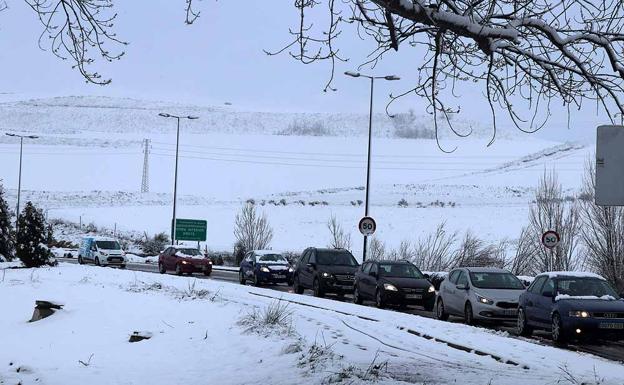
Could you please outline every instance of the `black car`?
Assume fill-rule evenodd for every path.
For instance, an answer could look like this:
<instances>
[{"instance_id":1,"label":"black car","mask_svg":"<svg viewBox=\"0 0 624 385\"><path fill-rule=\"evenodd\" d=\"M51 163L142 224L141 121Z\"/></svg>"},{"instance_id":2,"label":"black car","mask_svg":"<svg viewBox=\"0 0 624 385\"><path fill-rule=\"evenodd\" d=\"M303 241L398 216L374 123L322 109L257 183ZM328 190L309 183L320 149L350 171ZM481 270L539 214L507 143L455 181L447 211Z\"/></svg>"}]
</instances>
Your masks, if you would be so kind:
<instances>
[{"instance_id":1,"label":"black car","mask_svg":"<svg viewBox=\"0 0 624 385\"><path fill-rule=\"evenodd\" d=\"M295 293L302 294L305 289L312 289L316 297L321 297L328 293L333 293L341 295L353 292L354 284L354 277L359 264L349 251L341 249L308 248L303 253L294 268L293 286Z\"/></svg>"},{"instance_id":2,"label":"black car","mask_svg":"<svg viewBox=\"0 0 624 385\"><path fill-rule=\"evenodd\" d=\"M595 274L587 273L553 272L538 275L534 281L520 297L517 319L517 333L526 336L530 335L534 329L542 329L550 331L554 342L564 342L569 339L596 336L624 339L624 301L609 284L605 279Z\"/></svg>"},{"instance_id":3,"label":"black car","mask_svg":"<svg viewBox=\"0 0 624 385\"><path fill-rule=\"evenodd\" d=\"M423 306L428 312L433 309L435 301L435 288L422 272L412 263L405 261L371 261L363 264L356 274L354 293L354 302L360 304L367 299L374 300L377 307L382 308L388 305L397 305L401 306L414 305Z\"/></svg>"}]
</instances>

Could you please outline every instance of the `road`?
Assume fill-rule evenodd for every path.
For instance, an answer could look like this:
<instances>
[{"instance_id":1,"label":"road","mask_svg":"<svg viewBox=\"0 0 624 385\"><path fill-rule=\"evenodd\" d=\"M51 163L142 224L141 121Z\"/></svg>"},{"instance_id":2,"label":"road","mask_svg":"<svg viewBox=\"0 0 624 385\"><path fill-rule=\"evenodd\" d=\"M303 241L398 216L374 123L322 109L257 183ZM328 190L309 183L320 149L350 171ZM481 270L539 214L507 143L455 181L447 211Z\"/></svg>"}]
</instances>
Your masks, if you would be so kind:
<instances>
[{"instance_id":1,"label":"road","mask_svg":"<svg viewBox=\"0 0 624 385\"><path fill-rule=\"evenodd\" d=\"M515 335L515 325L511 323L507 324L483 324L482 327L508 332L511 338L519 338L543 345L553 346L579 352L589 353L607 359L624 363L624 341L609 341L593 340L591 342L569 344L565 347L554 345L549 337L549 333L536 331L532 338L519 337ZM194 276L199 279L211 279L236 283L238 282L238 275L236 271L224 270L218 266L214 266L211 276L207 277L198 273ZM140 271L154 273L158 273L158 267L154 264L141 264L131 263L126 266L128 270ZM416 315L429 318L433 318L433 313L419 308L409 308L401 311L405 313ZM281 285L273 285L266 287L276 291L293 293L292 287ZM333 296L329 296L326 298L335 300L349 302L353 300L349 295L343 297ZM77 264L77 259L71 258L58 258L59 261ZM453 322L461 323L462 319L458 317L450 317L448 321ZM388 311L400 311L398 310L388 309Z\"/></svg>"}]
</instances>

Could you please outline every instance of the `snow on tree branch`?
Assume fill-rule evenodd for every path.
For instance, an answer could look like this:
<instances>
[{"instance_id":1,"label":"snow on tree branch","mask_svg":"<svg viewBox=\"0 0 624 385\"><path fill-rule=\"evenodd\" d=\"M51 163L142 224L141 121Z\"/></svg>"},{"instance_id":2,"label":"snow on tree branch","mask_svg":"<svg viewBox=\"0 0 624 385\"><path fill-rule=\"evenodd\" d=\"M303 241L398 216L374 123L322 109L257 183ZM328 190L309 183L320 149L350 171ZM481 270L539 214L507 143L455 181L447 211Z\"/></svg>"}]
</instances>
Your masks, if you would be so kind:
<instances>
[{"instance_id":1,"label":"snow on tree branch","mask_svg":"<svg viewBox=\"0 0 624 385\"><path fill-rule=\"evenodd\" d=\"M494 130L492 142L496 134L496 112L501 109L506 112L517 127L526 132L533 132L543 127L551 113L551 101L560 100L566 108L581 108L584 102L598 103L613 120L616 113L624 114L624 105L621 100L624 82L624 64L621 58L624 50L624 2L616 0L502 0L494 1L472 0L344 0L341 4L330 0L295 0L294 5L300 13L298 28L290 31L294 41L276 53L287 51L297 60L306 63L329 60L331 69L330 79L325 89L330 89L337 60L347 60L339 55L338 39L352 25L356 25L359 38L372 41L375 47L361 64L373 67L390 51L423 48L424 58L415 64L419 76L417 82L404 93L390 96L390 103L408 94L415 94L427 100L437 128L437 115L442 116L453 129L449 115L460 112L460 108L448 104L456 95L456 86L460 83L475 83L483 87L483 93L490 104ZM310 14L317 17L321 5L327 6L325 24L306 22ZM520 111L529 111L529 116L521 116Z\"/></svg>"}]
</instances>

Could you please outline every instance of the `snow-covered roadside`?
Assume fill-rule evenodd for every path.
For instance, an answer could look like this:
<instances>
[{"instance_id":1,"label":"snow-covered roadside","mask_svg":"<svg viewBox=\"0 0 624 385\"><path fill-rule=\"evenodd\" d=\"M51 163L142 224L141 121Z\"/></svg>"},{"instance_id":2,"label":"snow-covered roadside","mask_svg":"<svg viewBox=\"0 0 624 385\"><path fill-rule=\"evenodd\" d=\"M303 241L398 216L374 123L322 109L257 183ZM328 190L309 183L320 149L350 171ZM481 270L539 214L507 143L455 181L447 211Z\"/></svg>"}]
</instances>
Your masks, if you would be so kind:
<instances>
[{"instance_id":1,"label":"snow-covered roadside","mask_svg":"<svg viewBox=\"0 0 624 385\"><path fill-rule=\"evenodd\" d=\"M594 369L604 384L621 384L624 369L621 365L594 357L508 338L487 330L442 322L394 312L215 281L62 264L57 268L8 270L0 284L0 295L2 348L0 352L0 383L45 384L206 384L299 383L314 384L344 376L344 383L361 383L360 375L383 384L412 383L454 383L458 377L470 384L539 384L554 383L563 378L563 367L580 381L594 381ZM306 304L289 303L290 321L279 327L252 327L236 324L255 310L261 312L276 300L267 297L281 298ZM497 361L492 358L451 348L445 344L412 335L398 327L405 327L434 337L491 353L521 364L517 366ZM41 321L28 323L35 300L52 299L65 303L64 309ZM131 344L127 339L133 331L149 331L154 336L149 340ZM366 372L373 360L377 363L388 363L380 371L379 378ZM361 315L363 319L345 313Z\"/></svg>"}]
</instances>

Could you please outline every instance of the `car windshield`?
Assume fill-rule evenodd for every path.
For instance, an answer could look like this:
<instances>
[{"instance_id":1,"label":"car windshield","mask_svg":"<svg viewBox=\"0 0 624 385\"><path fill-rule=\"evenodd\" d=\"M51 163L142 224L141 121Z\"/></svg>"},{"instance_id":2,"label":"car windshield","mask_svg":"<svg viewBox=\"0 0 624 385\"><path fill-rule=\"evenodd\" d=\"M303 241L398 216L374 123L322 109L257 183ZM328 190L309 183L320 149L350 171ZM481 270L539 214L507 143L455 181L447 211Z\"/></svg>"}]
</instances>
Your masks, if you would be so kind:
<instances>
[{"instance_id":1,"label":"car windshield","mask_svg":"<svg viewBox=\"0 0 624 385\"><path fill-rule=\"evenodd\" d=\"M337 265L354 266L358 266L358 263L350 252L346 251L325 251L319 250L316 254L317 263L320 265Z\"/></svg>"},{"instance_id":2,"label":"car windshield","mask_svg":"<svg viewBox=\"0 0 624 385\"><path fill-rule=\"evenodd\" d=\"M184 255L193 256L199 256L201 255L200 251L194 248L184 248L182 249L177 249L176 252Z\"/></svg>"},{"instance_id":3,"label":"car windshield","mask_svg":"<svg viewBox=\"0 0 624 385\"><path fill-rule=\"evenodd\" d=\"M517 277L510 273L498 272L471 272L470 277L473 285L478 288L487 289L499 289L522 290L526 289L524 285Z\"/></svg>"},{"instance_id":4,"label":"car windshield","mask_svg":"<svg viewBox=\"0 0 624 385\"><path fill-rule=\"evenodd\" d=\"M380 267L379 272L381 276L390 277L404 278L425 279L424 275L414 266L406 263L400 264L393 263L395 264L380 264L379 267Z\"/></svg>"},{"instance_id":5,"label":"car windshield","mask_svg":"<svg viewBox=\"0 0 624 385\"><path fill-rule=\"evenodd\" d=\"M573 277L569 278L557 279L557 295L568 295L572 297L576 297L593 296L597 297L610 296L614 298L619 298L619 296L611 286L606 281L595 278L587 278Z\"/></svg>"},{"instance_id":6,"label":"car windshield","mask_svg":"<svg viewBox=\"0 0 624 385\"><path fill-rule=\"evenodd\" d=\"M287 260L280 254L263 254L265 255L260 255L256 257L258 262L274 262L287 263Z\"/></svg>"},{"instance_id":7,"label":"car windshield","mask_svg":"<svg viewBox=\"0 0 624 385\"><path fill-rule=\"evenodd\" d=\"M121 248L118 242L116 241L96 241L96 246L97 244L98 249L107 250L120 250Z\"/></svg>"}]
</instances>

